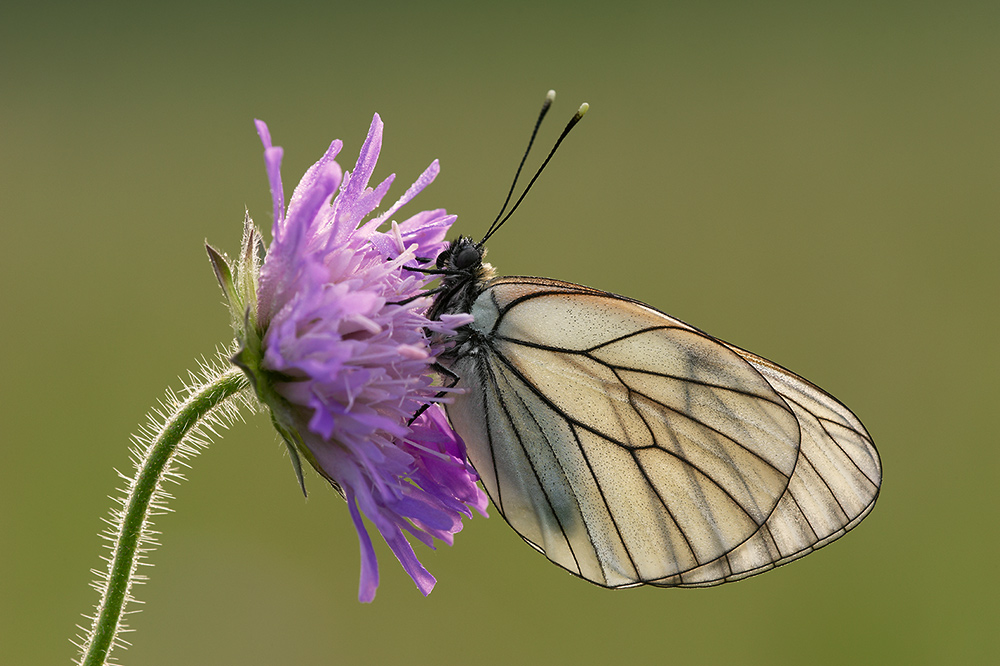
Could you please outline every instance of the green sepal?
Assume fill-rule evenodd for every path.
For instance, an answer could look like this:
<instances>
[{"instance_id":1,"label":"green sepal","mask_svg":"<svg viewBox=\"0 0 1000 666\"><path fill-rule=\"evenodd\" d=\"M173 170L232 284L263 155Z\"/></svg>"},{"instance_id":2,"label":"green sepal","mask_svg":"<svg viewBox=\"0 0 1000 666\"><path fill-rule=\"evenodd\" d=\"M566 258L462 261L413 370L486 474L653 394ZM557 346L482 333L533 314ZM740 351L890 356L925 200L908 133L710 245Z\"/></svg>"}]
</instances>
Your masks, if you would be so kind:
<instances>
[{"instance_id":1,"label":"green sepal","mask_svg":"<svg viewBox=\"0 0 1000 666\"><path fill-rule=\"evenodd\" d=\"M272 422L275 428L282 437L282 441L286 445L293 468L295 474L304 496L308 496L303 474L303 470L300 456L298 450L300 447L305 450L304 444L298 441L294 430L289 430L280 424L272 410Z\"/></svg>"},{"instance_id":2,"label":"green sepal","mask_svg":"<svg viewBox=\"0 0 1000 666\"><path fill-rule=\"evenodd\" d=\"M214 270L216 276L231 309L236 294L231 267L228 260L224 254L216 250L206 242L205 246Z\"/></svg>"},{"instance_id":3,"label":"green sepal","mask_svg":"<svg viewBox=\"0 0 1000 666\"><path fill-rule=\"evenodd\" d=\"M239 296L240 306L238 313L241 317L249 312L249 317L244 318L245 325L256 326L257 298L257 288L262 260L266 251L261 235L247 212L245 216L243 236L239 260L237 265L235 289Z\"/></svg>"},{"instance_id":4,"label":"green sepal","mask_svg":"<svg viewBox=\"0 0 1000 666\"><path fill-rule=\"evenodd\" d=\"M262 237L247 213L245 217L241 251L234 265L226 255L206 243L206 249L215 274L226 298L230 313L232 325L238 340L245 346L247 342L256 332L257 288L261 264L266 251Z\"/></svg>"}]
</instances>

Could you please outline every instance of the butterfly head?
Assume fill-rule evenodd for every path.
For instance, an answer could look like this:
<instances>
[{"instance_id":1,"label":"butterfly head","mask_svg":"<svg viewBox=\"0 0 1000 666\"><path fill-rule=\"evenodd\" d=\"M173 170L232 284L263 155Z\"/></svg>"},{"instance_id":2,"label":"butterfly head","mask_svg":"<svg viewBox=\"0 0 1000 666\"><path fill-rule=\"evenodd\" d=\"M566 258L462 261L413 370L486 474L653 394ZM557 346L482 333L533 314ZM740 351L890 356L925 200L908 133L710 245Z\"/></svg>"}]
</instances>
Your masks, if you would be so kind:
<instances>
[{"instance_id":1,"label":"butterfly head","mask_svg":"<svg viewBox=\"0 0 1000 666\"><path fill-rule=\"evenodd\" d=\"M444 282L455 282L478 281L490 279L494 272L491 265L482 261L486 253L486 248L469 237L461 236L449 243L448 247L439 254L436 261L437 269L449 272Z\"/></svg>"}]
</instances>

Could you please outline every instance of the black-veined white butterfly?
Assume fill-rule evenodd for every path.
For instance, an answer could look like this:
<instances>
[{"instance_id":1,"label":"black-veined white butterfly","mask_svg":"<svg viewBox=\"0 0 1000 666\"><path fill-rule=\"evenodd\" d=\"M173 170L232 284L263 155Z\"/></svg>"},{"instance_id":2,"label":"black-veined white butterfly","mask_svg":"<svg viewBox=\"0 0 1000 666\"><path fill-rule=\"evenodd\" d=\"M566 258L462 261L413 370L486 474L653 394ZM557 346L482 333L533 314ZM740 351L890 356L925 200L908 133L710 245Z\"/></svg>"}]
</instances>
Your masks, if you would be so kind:
<instances>
[{"instance_id":1,"label":"black-veined white butterfly","mask_svg":"<svg viewBox=\"0 0 1000 666\"><path fill-rule=\"evenodd\" d=\"M439 255L436 273L442 276L429 316L437 318L446 313L471 313L475 321L459 330L452 348L439 359L442 372L461 391L446 410L496 508L524 540L572 573L601 586L619 588L641 585L699 587L742 579L796 559L842 536L871 512L880 488L881 464L871 438L857 417L834 397L790 371L630 298L566 282L534 277L495 277L491 266L483 262L485 243L523 199L523 193L506 217L498 216L481 242L461 236ZM525 195L568 132L587 110L583 104L525 190ZM527 148L554 97L550 91Z\"/></svg>"}]
</instances>

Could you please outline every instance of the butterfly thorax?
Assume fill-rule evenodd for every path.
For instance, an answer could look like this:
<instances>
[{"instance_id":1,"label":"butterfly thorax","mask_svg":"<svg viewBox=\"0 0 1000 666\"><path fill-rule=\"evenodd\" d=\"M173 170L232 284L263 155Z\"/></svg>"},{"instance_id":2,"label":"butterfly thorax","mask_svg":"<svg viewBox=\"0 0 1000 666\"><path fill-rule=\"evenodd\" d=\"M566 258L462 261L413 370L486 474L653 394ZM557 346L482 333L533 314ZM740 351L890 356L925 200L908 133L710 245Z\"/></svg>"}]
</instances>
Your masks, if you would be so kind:
<instances>
[{"instance_id":1,"label":"butterfly thorax","mask_svg":"<svg viewBox=\"0 0 1000 666\"><path fill-rule=\"evenodd\" d=\"M490 264L482 262L487 250L468 237L462 236L450 242L447 248L441 252L437 259L437 269L447 272L442 276L441 290L436 297L428 313L428 317L433 320L439 320L443 314L469 313L475 300L483 290L486 283L495 276L495 271Z\"/></svg>"},{"instance_id":2,"label":"butterfly thorax","mask_svg":"<svg viewBox=\"0 0 1000 666\"><path fill-rule=\"evenodd\" d=\"M462 236L450 242L447 248L441 252L437 259L437 269L443 271L441 287L428 313L428 317L433 320L438 320L444 315L470 313L476 300L484 290L487 283L496 275L493 267L483 261L486 249L469 237ZM441 356L440 360L446 364L450 358L469 352L468 346L470 341L474 347L477 343L472 340L477 334L471 325L460 327L451 341L450 349Z\"/></svg>"}]
</instances>

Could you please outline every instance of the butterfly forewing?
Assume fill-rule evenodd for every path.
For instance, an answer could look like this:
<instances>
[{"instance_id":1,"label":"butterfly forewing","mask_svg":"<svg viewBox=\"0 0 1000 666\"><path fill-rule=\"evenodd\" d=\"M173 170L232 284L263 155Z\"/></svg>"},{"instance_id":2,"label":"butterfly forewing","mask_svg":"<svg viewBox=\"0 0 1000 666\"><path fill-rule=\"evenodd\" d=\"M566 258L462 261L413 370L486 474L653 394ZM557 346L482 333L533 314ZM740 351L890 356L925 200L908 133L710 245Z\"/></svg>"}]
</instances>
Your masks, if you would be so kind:
<instances>
[{"instance_id":1,"label":"butterfly forewing","mask_svg":"<svg viewBox=\"0 0 1000 666\"><path fill-rule=\"evenodd\" d=\"M487 284L472 308L476 341L450 365L464 391L447 409L489 494L510 525L554 562L597 584L615 588L640 584L701 586L741 578L794 559L843 534L872 508L881 472L872 443L860 422L836 400L792 373L635 301L577 285L538 278L500 278Z\"/></svg>"}]
</instances>

